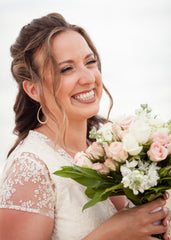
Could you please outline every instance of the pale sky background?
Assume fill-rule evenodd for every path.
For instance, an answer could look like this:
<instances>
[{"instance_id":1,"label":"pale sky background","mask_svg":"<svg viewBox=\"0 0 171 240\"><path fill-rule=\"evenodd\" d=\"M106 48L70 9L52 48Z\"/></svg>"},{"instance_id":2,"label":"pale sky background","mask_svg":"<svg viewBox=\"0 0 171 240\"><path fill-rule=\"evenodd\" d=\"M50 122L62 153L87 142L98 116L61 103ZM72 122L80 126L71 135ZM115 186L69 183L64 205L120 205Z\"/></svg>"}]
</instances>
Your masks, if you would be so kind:
<instances>
[{"instance_id":1,"label":"pale sky background","mask_svg":"<svg viewBox=\"0 0 171 240\"><path fill-rule=\"evenodd\" d=\"M100 54L102 62L102 67L103 81L112 94L114 101L114 105L111 117L124 113L133 113L135 108L138 108L141 103L148 103L155 113L159 115L163 119L168 121L171 117L171 0L72 0L0 0L0 86L0 110L1 114L0 121L0 141L1 145L0 158L0 166L13 142L15 138L12 134L14 122L13 106L17 90L16 85L10 73L10 66L11 60L9 52L10 45L14 42L22 26L28 23L34 18L40 17L51 12L60 12L69 22L80 25L86 29L94 42ZM106 115L107 103L106 98L103 98L100 112Z\"/></svg>"}]
</instances>

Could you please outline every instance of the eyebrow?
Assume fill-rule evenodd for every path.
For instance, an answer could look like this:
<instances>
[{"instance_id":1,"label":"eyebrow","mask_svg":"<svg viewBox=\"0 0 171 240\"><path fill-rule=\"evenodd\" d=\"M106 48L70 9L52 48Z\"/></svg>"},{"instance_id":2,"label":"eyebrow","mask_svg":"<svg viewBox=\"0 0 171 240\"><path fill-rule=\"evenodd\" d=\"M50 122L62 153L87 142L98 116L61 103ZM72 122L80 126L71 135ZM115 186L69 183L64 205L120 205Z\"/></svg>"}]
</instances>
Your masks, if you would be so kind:
<instances>
[{"instance_id":1,"label":"eyebrow","mask_svg":"<svg viewBox=\"0 0 171 240\"><path fill-rule=\"evenodd\" d=\"M58 64L59 65L61 65L67 63L73 63L73 60L68 59L68 60L63 61ZM90 54L86 55L85 59L90 58L88 57L94 56L94 53L88 53Z\"/></svg>"}]
</instances>

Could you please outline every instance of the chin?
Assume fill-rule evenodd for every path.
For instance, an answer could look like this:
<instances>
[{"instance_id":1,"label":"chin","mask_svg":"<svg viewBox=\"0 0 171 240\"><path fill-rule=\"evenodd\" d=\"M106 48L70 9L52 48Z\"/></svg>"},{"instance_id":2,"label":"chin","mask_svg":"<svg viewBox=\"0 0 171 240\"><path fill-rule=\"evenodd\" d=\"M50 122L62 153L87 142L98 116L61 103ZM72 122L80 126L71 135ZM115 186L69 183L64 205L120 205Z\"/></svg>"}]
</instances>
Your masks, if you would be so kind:
<instances>
[{"instance_id":1,"label":"chin","mask_svg":"<svg viewBox=\"0 0 171 240\"><path fill-rule=\"evenodd\" d=\"M89 108L89 111L83 115L84 119L88 119L98 114L99 110L99 106L98 108L94 109L93 108L91 112Z\"/></svg>"}]
</instances>

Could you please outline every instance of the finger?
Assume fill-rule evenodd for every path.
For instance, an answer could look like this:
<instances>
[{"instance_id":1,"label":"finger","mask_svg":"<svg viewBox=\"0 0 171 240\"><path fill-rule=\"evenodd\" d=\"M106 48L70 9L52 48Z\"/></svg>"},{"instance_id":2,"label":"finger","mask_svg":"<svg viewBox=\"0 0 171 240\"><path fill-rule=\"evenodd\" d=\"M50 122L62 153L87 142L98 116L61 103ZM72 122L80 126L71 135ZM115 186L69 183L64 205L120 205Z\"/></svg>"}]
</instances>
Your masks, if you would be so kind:
<instances>
[{"instance_id":1,"label":"finger","mask_svg":"<svg viewBox=\"0 0 171 240\"><path fill-rule=\"evenodd\" d=\"M169 208L165 207L162 208L166 211L166 216L163 220L163 225L167 225L170 224L171 218L171 210Z\"/></svg>"},{"instance_id":2,"label":"finger","mask_svg":"<svg viewBox=\"0 0 171 240\"><path fill-rule=\"evenodd\" d=\"M168 200L170 196L169 194L170 193L166 191L164 197L165 200Z\"/></svg>"},{"instance_id":3,"label":"finger","mask_svg":"<svg viewBox=\"0 0 171 240\"><path fill-rule=\"evenodd\" d=\"M151 227L150 232L153 234L160 234L168 232L167 231L167 227L163 225L157 225L151 224Z\"/></svg>"},{"instance_id":4,"label":"finger","mask_svg":"<svg viewBox=\"0 0 171 240\"><path fill-rule=\"evenodd\" d=\"M163 236L165 240L170 240L171 239L170 234L171 233L167 232L166 233L165 232Z\"/></svg>"},{"instance_id":5,"label":"finger","mask_svg":"<svg viewBox=\"0 0 171 240\"><path fill-rule=\"evenodd\" d=\"M169 218L167 217L163 219L162 223L164 226L168 226L169 224Z\"/></svg>"},{"instance_id":6,"label":"finger","mask_svg":"<svg viewBox=\"0 0 171 240\"><path fill-rule=\"evenodd\" d=\"M167 230L164 234L164 239L166 240L170 240L171 239L170 236L170 225L168 220L167 222Z\"/></svg>"},{"instance_id":7,"label":"finger","mask_svg":"<svg viewBox=\"0 0 171 240\"><path fill-rule=\"evenodd\" d=\"M150 213L150 219L151 223L155 223L154 222L162 220L166 218L167 216L167 212L170 210L162 208L160 210L153 212ZM168 224L164 224L165 226Z\"/></svg>"},{"instance_id":8,"label":"finger","mask_svg":"<svg viewBox=\"0 0 171 240\"><path fill-rule=\"evenodd\" d=\"M141 205L141 207L145 206L147 208L148 212L150 212L155 209L159 207L161 207L165 205L166 204L166 200L163 199L163 198L159 198L151 202Z\"/></svg>"}]
</instances>

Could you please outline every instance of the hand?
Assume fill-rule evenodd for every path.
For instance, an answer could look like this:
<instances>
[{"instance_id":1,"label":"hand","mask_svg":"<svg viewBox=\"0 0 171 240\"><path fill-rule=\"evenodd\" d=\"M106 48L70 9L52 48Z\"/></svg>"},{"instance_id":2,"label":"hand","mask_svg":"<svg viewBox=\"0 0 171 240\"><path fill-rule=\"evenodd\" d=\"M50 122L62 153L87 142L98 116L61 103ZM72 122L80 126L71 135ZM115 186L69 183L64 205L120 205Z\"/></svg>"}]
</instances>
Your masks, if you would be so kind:
<instances>
[{"instance_id":1,"label":"hand","mask_svg":"<svg viewBox=\"0 0 171 240\"><path fill-rule=\"evenodd\" d=\"M166 203L166 199L159 198L159 199L143 205L125 210L119 211L93 231L82 240L119 240L157 240L157 238L151 236L155 234L167 233L168 227L164 225L154 225L153 223L163 219L167 219L167 212L164 211L163 207ZM153 213L151 211L161 206L161 210Z\"/></svg>"},{"instance_id":2,"label":"hand","mask_svg":"<svg viewBox=\"0 0 171 240\"><path fill-rule=\"evenodd\" d=\"M154 225L153 223L160 220L169 218L168 217L168 213L163 208L159 211L154 213L149 213L153 210L159 207L163 207L165 205L166 201L167 200L162 199L158 199L154 201L131 209L119 212L115 215L114 214L113 218L117 218L116 221L113 234L117 238L110 238L113 240L117 239L124 240L153 240L158 238L156 238L151 236L152 234L156 234L165 233L168 229L169 228L165 225ZM167 239L169 238L164 238Z\"/></svg>"}]
</instances>

